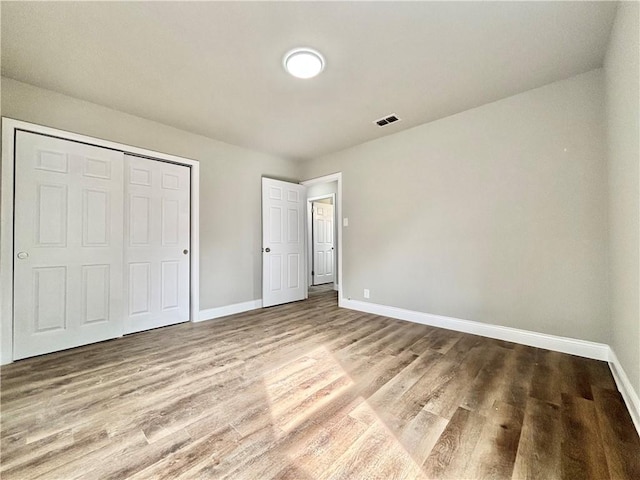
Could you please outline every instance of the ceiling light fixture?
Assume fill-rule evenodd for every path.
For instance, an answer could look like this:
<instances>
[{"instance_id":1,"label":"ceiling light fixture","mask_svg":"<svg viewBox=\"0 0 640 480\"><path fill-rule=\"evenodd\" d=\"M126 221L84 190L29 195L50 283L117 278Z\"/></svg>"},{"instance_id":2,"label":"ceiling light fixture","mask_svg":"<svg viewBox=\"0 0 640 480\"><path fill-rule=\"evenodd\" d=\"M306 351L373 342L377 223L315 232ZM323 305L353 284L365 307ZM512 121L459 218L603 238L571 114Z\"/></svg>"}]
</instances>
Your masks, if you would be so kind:
<instances>
[{"instance_id":1,"label":"ceiling light fixture","mask_svg":"<svg viewBox=\"0 0 640 480\"><path fill-rule=\"evenodd\" d=\"M297 48L290 51L284 56L283 63L285 70L294 77L305 79L311 78L316 76L324 70L325 64L323 56L315 50L308 48Z\"/></svg>"}]
</instances>

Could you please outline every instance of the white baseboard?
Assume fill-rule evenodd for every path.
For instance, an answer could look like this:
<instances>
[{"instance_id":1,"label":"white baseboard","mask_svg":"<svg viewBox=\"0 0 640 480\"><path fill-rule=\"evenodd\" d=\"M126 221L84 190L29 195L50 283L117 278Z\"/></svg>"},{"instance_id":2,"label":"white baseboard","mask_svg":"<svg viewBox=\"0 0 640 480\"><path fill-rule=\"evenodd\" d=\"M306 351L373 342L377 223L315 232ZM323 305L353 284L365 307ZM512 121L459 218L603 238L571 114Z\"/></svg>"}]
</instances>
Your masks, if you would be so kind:
<instances>
[{"instance_id":1,"label":"white baseboard","mask_svg":"<svg viewBox=\"0 0 640 480\"><path fill-rule=\"evenodd\" d=\"M230 305L202 310L200 310L198 319L194 322L199 322L214 319L261 308L262 308L262 298L257 300L254 300Z\"/></svg>"},{"instance_id":2,"label":"white baseboard","mask_svg":"<svg viewBox=\"0 0 640 480\"><path fill-rule=\"evenodd\" d=\"M384 316L447 329L521 344L599 360L608 361L610 349L608 345L594 342L546 334L519 329L431 314L371 303L342 298L339 303L341 307Z\"/></svg>"},{"instance_id":3,"label":"white baseboard","mask_svg":"<svg viewBox=\"0 0 640 480\"><path fill-rule=\"evenodd\" d=\"M609 365L618 388L626 404L631 417L636 429L640 436L640 399L637 392L634 389L630 381L612 348L610 350L610 354Z\"/></svg>"}]
</instances>

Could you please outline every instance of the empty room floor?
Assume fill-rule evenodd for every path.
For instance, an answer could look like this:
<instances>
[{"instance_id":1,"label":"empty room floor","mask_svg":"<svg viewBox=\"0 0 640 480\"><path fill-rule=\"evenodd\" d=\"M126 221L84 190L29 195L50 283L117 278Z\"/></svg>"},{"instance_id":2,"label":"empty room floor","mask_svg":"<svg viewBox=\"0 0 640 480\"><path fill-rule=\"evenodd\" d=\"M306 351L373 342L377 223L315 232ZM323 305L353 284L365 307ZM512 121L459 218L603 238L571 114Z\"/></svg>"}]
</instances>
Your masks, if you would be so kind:
<instances>
[{"instance_id":1,"label":"empty room floor","mask_svg":"<svg viewBox=\"0 0 640 480\"><path fill-rule=\"evenodd\" d=\"M139 478L322 479L505 478L640 479L640 441L606 363L490 339L337 308L335 291L311 295L307 301L241 314L214 321L168 327L76 349L20 361L1 368L1 478L6 479Z\"/></svg>"}]
</instances>

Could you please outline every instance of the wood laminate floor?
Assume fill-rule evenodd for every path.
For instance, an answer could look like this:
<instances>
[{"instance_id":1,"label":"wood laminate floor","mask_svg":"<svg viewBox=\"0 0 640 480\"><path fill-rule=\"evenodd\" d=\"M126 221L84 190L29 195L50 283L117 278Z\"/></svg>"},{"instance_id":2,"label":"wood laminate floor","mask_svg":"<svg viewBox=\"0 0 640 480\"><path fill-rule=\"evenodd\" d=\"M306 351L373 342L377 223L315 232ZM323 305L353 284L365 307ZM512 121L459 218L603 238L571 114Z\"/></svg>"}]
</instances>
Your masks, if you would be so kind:
<instances>
[{"instance_id":1,"label":"wood laminate floor","mask_svg":"<svg viewBox=\"0 0 640 480\"><path fill-rule=\"evenodd\" d=\"M21 361L1 369L1 476L3 480L39 478L138 479L156 478L283 479L424 479L429 478L640 479L640 442L606 363L337 308L335 292L321 292L303 302L237 315L218 321L173 326L81 348Z\"/></svg>"}]
</instances>

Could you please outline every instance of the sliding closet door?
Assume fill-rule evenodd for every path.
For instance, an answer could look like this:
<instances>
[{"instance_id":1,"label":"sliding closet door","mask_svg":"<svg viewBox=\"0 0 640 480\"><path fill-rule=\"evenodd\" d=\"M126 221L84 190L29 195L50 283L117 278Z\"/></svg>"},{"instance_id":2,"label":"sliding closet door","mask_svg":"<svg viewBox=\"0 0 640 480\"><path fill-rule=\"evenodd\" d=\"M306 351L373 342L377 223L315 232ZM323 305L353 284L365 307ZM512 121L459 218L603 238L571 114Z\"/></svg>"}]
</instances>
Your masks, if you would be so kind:
<instances>
[{"instance_id":1,"label":"sliding closet door","mask_svg":"<svg viewBox=\"0 0 640 480\"><path fill-rule=\"evenodd\" d=\"M14 358L19 359L122 336L123 288L123 153L70 141L19 131L16 137L15 181L14 294Z\"/></svg>"},{"instance_id":2,"label":"sliding closet door","mask_svg":"<svg viewBox=\"0 0 640 480\"><path fill-rule=\"evenodd\" d=\"M189 304L190 193L190 167L183 166L131 156L125 156L125 188L126 192L125 219L125 287L127 307L124 323L125 334L188 321L189 317Z\"/></svg>"}]
</instances>

